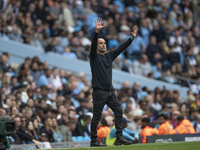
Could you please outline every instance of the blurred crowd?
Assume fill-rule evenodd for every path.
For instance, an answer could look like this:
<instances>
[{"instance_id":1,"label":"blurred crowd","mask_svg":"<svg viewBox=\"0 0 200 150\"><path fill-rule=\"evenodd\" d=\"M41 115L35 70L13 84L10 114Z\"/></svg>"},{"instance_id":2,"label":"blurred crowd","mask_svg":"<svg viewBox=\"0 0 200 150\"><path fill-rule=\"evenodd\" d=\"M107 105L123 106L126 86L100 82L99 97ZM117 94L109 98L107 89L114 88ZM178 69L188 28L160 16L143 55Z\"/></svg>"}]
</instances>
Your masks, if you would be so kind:
<instances>
[{"instance_id":1,"label":"blurred crowd","mask_svg":"<svg viewBox=\"0 0 200 150\"><path fill-rule=\"evenodd\" d=\"M36 56L32 58L27 57L22 64L9 64L10 55L5 52L0 55L0 116L9 115L15 121L16 133L12 138L13 143L18 144L38 143L39 142L55 142L78 141L90 141L90 127L92 115L92 89L88 80L82 71L76 74L66 70L59 69L53 66L49 66L48 62L41 62L39 58ZM141 121L146 122L155 128L159 128L159 115L162 114L168 117L174 129L179 125L177 117L182 117L190 121L196 132L200 132L200 94L195 94L190 90L188 89L187 98L183 99L180 95L180 91L169 90L164 87L151 90L147 86L141 87L139 82L135 82L132 86L127 80L122 85L121 89L116 89L116 94L122 106L127 129L134 131L137 135L141 133L141 127L144 128L144 127ZM110 108L105 106L101 118L105 120L103 124L105 124L111 129L113 129L114 123L114 115ZM99 124L100 129L102 124Z\"/></svg>"},{"instance_id":2,"label":"blurred crowd","mask_svg":"<svg viewBox=\"0 0 200 150\"><path fill-rule=\"evenodd\" d=\"M88 60L88 52L90 48L91 38L93 35L95 27L95 20L98 16L103 18L103 23L107 25L106 29L102 30L101 35L106 40L108 49L111 50L118 46L122 42L128 39L134 25L138 25L139 31L137 38L132 43L125 53L121 54L114 63L112 67L128 72L184 86L191 87L193 92L198 93L200 86L200 35L200 20L199 16L200 10L200 2L197 0L134 0L103 0L99 1L95 0L9 0L6 10L0 13L0 37L6 40L10 39L19 42L29 44L47 52L54 52L72 59L79 59Z\"/></svg>"},{"instance_id":3,"label":"blurred crowd","mask_svg":"<svg viewBox=\"0 0 200 150\"><path fill-rule=\"evenodd\" d=\"M88 60L88 54L95 27L95 19L102 16L103 22L108 27L99 34L106 40L108 49L112 50L117 47L120 43L128 39L134 25L138 25L139 32L137 37L126 51L118 57L116 61L113 63L113 67L127 72L185 86L190 86L191 90L188 91L186 100L181 98L179 91L156 88L152 91L148 89L148 85L145 87L140 87L140 83L136 82L131 86L126 80L120 89L116 89L116 93L124 111L124 117L131 122L126 121L128 129L140 134L142 125L141 121L151 124L152 127L159 128L159 115L163 114L168 117L173 129L177 127L181 119L189 119L196 132L200 132L200 46L200 2L197 0L148 0L144 1L140 0L102 0L100 1L94 0L10 0L5 11L1 12L0 17L0 38L7 40L13 40L18 42L25 43L47 52L54 52L72 59L77 59ZM12 117L16 124L16 134L12 138L14 143L18 144L42 141L56 142L75 141L90 141L90 126L92 115L92 89L88 80L82 72L75 74L69 71L59 69L55 67L50 67L48 62L41 62L38 57L26 58L22 64L18 65L13 65L9 64L9 54L5 52L0 55L0 116L8 115ZM102 116L106 121L106 124L111 130L114 124L113 112L105 106Z\"/></svg>"}]
</instances>

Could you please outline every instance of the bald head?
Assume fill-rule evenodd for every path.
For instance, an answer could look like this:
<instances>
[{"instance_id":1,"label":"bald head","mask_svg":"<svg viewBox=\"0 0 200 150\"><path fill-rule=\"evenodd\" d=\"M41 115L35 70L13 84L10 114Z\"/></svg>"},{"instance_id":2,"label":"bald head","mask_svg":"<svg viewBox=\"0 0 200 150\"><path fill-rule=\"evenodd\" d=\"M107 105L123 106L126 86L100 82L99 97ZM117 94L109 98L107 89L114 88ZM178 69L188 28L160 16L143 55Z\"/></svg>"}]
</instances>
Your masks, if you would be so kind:
<instances>
[{"instance_id":1,"label":"bald head","mask_svg":"<svg viewBox=\"0 0 200 150\"><path fill-rule=\"evenodd\" d=\"M106 52L106 48L107 49L105 40L102 38L98 38L97 49L98 52L102 54L104 54Z\"/></svg>"},{"instance_id":2,"label":"bald head","mask_svg":"<svg viewBox=\"0 0 200 150\"><path fill-rule=\"evenodd\" d=\"M124 81L122 87L125 88L129 88L130 87L130 83L128 81Z\"/></svg>"}]
</instances>

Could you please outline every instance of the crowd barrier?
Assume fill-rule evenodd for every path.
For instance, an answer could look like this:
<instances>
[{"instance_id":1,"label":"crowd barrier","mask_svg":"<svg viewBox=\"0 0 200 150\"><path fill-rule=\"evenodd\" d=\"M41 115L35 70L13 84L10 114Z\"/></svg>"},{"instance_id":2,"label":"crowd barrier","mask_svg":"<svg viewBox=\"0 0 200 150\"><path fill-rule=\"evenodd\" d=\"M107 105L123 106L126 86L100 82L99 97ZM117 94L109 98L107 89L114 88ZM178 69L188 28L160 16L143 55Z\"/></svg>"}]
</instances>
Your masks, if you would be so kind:
<instances>
[{"instance_id":1,"label":"crowd barrier","mask_svg":"<svg viewBox=\"0 0 200 150\"><path fill-rule=\"evenodd\" d=\"M198 134L183 134L167 135L156 135L147 137L147 143L163 143L178 142L182 141L189 142L196 141L200 141L200 133Z\"/></svg>"},{"instance_id":2,"label":"crowd barrier","mask_svg":"<svg viewBox=\"0 0 200 150\"><path fill-rule=\"evenodd\" d=\"M50 143L51 148L55 149L56 148L69 148L84 147L88 147L90 146L90 142L88 141L86 142L70 142L54 143ZM39 147L34 144L29 144L17 145L13 144L15 145L11 145L10 150L15 150L30 149L45 149L49 148L49 143L47 142L43 142L41 146Z\"/></svg>"}]
</instances>

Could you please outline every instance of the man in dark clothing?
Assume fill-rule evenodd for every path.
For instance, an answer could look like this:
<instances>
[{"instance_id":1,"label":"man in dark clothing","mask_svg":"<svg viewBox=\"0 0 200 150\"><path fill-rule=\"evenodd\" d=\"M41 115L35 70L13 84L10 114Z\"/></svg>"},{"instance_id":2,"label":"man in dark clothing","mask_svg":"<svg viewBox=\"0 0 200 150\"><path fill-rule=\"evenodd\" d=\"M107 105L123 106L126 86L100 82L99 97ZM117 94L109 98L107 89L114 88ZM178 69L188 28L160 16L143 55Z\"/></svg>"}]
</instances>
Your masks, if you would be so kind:
<instances>
[{"instance_id":1,"label":"man in dark clothing","mask_svg":"<svg viewBox=\"0 0 200 150\"><path fill-rule=\"evenodd\" d=\"M81 120L77 122L76 127L72 133L73 136L89 136L90 134L89 130L88 129L88 125L89 125L91 121L91 117L89 115L85 115Z\"/></svg>"},{"instance_id":2,"label":"man in dark clothing","mask_svg":"<svg viewBox=\"0 0 200 150\"><path fill-rule=\"evenodd\" d=\"M165 58L165 54L163 49L158 45L156 41L156 37L155 36L151 36L150 39L150 44L148 46L146 50L146 54L147 54L149 61L153 64L157 64L155 63L160 62L162 63Z\"/></svg>"},{"instance_id":3,"label":"man in dark clothing","mask_svg":"<svg viewBox=\"0 0 200 150\"><path fill-rule=\"evenodd\" d=\"M3 53L0 57L0 72L4 72L2 73L9 72L11 69L11 67L8 62L10 57L10 56L7 52L3 52Z\"/></svg>"},{"instance_id":4,"label":"man in dark clothing","mask_svg":"<svg viewBox=\"0 0 200 150\"><path fill-rule=\"evenodd\" d=\"M93 100L93 117L91 125L91 147L98 146L103 146L98 142L97 137L97 126L100 120L102 111L105 104L106 104L111 108L115 115L116 124L116 136L117 140L116 141L117 145L126 144L131 144L133 143L122 138L122 110L119 102L117 99L112 83L112 63L118 55L126 49L131 43L136 36L137 34L138 27L134 25L134 32L131 32L132 36L125 42L122 44L116 49L110 52L106 52L106 43L104 39L100 38L98 40L98 35L99 31L105 27L105 25L102 25L102 18L99 18L95 21L96 25L96 31L95 33L92 41L90 55L89 54L90 59L90 63L92 75L92 80L93 94L92 92Z\"/></svg>"},{"instance_id":5,"label":"man in dark clothing","mask_svg":"<svg viewBox=\"0 0 200 150\"><path fill-rule=\"evenodd\" d=\"M63 125L67 125L67 124L69 121L69 115L67 111L66 111L62 113L61 114L61 118L57 120L57 122L59 126Z\"/></svg>"},{"instance_id":6,"label":"man in dark clothing","mask_svg":"<svg viewBox=\"0 0 200 150\"><path fill-rule=\"evenodd\" d=\"M44 126L41 127L39 133L41 135L43 135L43 133L46 137L49 143L50 142L54 142L53 134L52 123L52 118L48 117L46 117L44 121Z\"/></svg>"},{"instance_id":7,"label":"man in dark clothing","mask_svg":"<svg viewBox=\"0 0 200 150\"><path fill-rule=\"evenodd\" d=\"M15 116L13 119L13 120L15 123L16 132L15 133L12 137L13 137L15 141L14 144L22 144L22 141L28 142L32 142L39 146L41 145L41 142L40 142L36 140L32 138L34 137L32 137L27 133L26 132L22 127L21 124L21 118L19 116Z\"/></svg>"}]
</instances>

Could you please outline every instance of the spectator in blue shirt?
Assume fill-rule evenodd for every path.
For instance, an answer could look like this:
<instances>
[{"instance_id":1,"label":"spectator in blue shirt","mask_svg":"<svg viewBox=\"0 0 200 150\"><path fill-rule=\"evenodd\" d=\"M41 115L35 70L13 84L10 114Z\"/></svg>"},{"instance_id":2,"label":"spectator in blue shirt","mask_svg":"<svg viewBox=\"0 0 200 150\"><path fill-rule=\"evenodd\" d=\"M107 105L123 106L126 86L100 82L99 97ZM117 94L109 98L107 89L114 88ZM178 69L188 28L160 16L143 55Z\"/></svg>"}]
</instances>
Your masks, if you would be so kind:
<instances>
[{"instance_id":1,"label":"spectator in blue shirt","mask_svg":"<svg viewBox=\"0 0 200 150\"><path fill-rule=\"evenodd\" d=\"M51 72L51 70L50 69L46 69L44 74L40 76L39 80L38 81L37 86L40 87L43 85L45 85L51 87L52 79L50 78Z\"/></svg>"},{"instance_id":2,"label":"spectator in blue shirt","mask_svg":"<svg viewBox=\"0 0 200 150\"><path fill-rule=\"evenodd\" d=\"M145 46L143 38L139 35L134 39L134 40L127 50L127 54L128 58L130 58L137 59L141 54L144 50L145 48Z\"/></svg>"},{"instance_id":3,"label":"spectator in blue shirt","mask_svg":"<svg viewBox=\"0 0 200 150\"><path fill-rule=\"evenodd\" d=\"M63 54L65 56L68 58L73 59L77 59L77 57L75 53L70 51L72 50L68 47L65 47Z\"/></svg>"}]
</instances>

